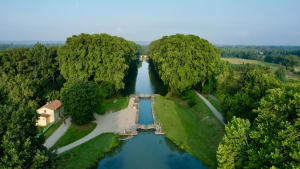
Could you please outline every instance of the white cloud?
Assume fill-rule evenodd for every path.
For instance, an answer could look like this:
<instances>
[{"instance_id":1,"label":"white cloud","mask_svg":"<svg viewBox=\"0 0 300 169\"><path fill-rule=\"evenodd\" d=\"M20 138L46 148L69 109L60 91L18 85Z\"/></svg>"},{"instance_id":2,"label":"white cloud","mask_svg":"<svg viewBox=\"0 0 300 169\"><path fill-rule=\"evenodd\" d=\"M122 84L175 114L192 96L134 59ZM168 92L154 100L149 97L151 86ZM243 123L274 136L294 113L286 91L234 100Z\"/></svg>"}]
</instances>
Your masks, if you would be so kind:
<instances>
[{"instance_id":1,"label":"white cloud","mask_svg":"<svg viewBox=\"0 0 300 169\"><path fill-rule=\"evenodd\" d=\"M123 33L123 29L118 27L117 26L115 30L119 33Z\"/></svg>"},{"instance_id":2,"label":"white cloud","mask_svg":"<svg viewBox=\"0 0 300 169\"><path fill-rule=\"evenodd\" d=\"M236 34L241 37L249 37L250 35L247 30L239 32Z\"/></svg>"},{"instance_id":3,"label":"white cloud","mask_svg":"<svg viewBox=\"0 0 300 169\"><path fill-rule=\"evenodd\" d=\"M76 3L77 7L79 4L80 3Z\"/></svg>"}]
</instances>

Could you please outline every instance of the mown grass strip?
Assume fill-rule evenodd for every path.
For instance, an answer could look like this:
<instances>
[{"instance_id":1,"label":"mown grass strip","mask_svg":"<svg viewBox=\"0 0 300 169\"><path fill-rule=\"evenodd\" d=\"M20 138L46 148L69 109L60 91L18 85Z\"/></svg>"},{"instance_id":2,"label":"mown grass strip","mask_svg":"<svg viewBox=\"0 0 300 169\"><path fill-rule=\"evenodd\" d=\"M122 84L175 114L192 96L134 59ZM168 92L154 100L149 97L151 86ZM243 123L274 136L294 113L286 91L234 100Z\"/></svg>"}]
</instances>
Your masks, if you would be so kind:
<instances>
[{"instance_id":1,"label":"mown grass strip","mask_svg":"<svg viewBox=\"0 0 300 169\"><path fill-rule=\"evenodd\" d=\"M63 153L59 155L58 166L59 169L75 169L88 168L92 167L98 162L100 158L104 156L104 153L109 151L114 147L118 146L119 144L118 136L112 133L104 133L86 142Z\"/></svg>"},{"instance_id":2,"label":"mown grass strip","mask_svg":"<svg viewBox=\"0 0 300 169\"><path fill-rule=\"evenodd\" d=\"M185 150L195 157L203 162L203 164L212 168L217 168L218 164L217 163L216 154L218 147L220 141L225 133L224 127L214 115L211 111L202 100L198 97L195 98L197 103L193 108L189 108L186 104L184 100L177 96L173 95L170 97L155 97L155 101L154 105L155 113L157 117L162 124L162 128L164 133L166 133L166 137L170 139L181 148Z\"/></svg>"},{"instance_id":3,"label":"mown grass strip","mask_svg":"<svg viewBox=\"0 0 300 169\"><path fill-rule=\"evenodd\" d=\"M92 122L89 122L89 123L82 125L71 124L67 131L66 132L53 146L54 149L57 149L61 147L65 146L74 142L86 136L90 133L96 128L97 124Z\"/></svg>"}]
</instances>

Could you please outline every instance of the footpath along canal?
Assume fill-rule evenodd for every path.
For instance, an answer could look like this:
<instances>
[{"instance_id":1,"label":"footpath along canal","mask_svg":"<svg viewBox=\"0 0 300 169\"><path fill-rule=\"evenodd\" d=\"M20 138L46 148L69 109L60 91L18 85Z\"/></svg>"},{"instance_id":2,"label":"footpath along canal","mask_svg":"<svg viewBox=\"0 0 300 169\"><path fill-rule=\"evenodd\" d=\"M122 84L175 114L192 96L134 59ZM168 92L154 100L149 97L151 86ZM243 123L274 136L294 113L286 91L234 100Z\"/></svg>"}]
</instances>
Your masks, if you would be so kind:
<instances>
[{"instance_id":1,"label":"footpath along canal","mask_svg":"<svg viewBox=\"0 0 300 169\"><path fill-rule=\"evenodd\" d=\"M161 169L177 169L181 168L188 169L193 169L195 168L200 169L209 168L202 164L202 162L181 149L163 135L155 135L155 131L138 131L138 135L128 140L121 140L120 146L107 153L100 160L94 168L103 169L154 169L152 168ZM159 94L164 96L167 94L167 90L163 83L154 70L154 68L146 61L142 61L136 60L136 67L131 68L129 75L125 80L125 89L120 92L125 96L129 96L131 94L154 94ZM150 99L141 99L139 106L139 124L153 124L152 112L151 107Z\"/></svg>"}]
</instances>

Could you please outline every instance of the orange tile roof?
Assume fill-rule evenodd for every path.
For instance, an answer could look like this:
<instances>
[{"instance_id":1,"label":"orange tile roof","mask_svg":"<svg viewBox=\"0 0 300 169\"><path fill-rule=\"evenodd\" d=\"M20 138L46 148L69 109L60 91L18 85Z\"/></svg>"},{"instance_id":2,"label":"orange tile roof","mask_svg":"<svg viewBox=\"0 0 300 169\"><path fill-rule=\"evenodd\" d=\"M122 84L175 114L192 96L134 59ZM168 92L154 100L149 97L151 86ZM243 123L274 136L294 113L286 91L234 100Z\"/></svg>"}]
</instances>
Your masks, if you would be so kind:
<instances>
[{"instance_id":1,"label":"orange tile roof","mask_svg":"<svg viewBox=\"0 0 300 169\"><path fill-rule=\"evenodd\" d=\"M56 100L49 102L48 105L46 104L37 110L44 108L47 108L52 110L56 110L58 108L62 105L60 101L59 100Z\"/></svg>"},{"instance_id":2,"label":"orange tile roof","mask_svg":"<svg viewBox=\"0 0 300 169\"><path fill-rule=\"evenodd\" d=\"M43 117L49 117L51 115L47 114L44 113L40 115Z\"/></svg>"}]
</instances>

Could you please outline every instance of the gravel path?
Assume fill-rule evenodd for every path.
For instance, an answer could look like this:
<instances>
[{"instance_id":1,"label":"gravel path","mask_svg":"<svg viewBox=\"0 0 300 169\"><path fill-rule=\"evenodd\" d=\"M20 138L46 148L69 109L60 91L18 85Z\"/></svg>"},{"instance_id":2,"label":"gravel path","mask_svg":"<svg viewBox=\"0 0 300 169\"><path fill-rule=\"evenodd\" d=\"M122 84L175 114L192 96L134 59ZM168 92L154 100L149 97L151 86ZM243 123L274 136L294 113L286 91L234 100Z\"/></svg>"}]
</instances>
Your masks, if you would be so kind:
<instances>
[{"instance_id":1,"label":"gravel path","mask_svg":"<svg viewBox=\"0 0 300 169\"><path fill-rule=\"evenodd\" d=\"M103 133L110 132L119 132L129 128L133 125L135 124L136 114L137 109L133 109L133 106L134 98L130 98L130 99L128 107L117 112L111 113L107 113L104 115L99 115L95 113L94 112L94 116L96 120L92 122L98 123L96 127L90 134L83 138L66 146L62 147L58 149L58 153L62 153L87 141Z\"/></svg>"},{"instance_id":2,"label":"gravel path","mask_svg":"<svg viewBox=\"0 0 300 169\"><path fill-rule=\"evenodd\" d=\"M198 91L194 90L194 91L205 103L212 111L222 124L225 125L225 123L222 115L215 109L213 105L211 105L211 103L201 95Z\"/></svg>"},{"instance_id":3,"label":"gravel path","mask_svg":"<svg viewBox=\"0 0 300 169\"><path fill-rule=\"evenodd\" d=\"M69 116L66 120L66 126L63 122L61 125L46 141L44 144L44 146L48 147L46 148L51 148L59 139L62 135L63 136L71 124L71 119Z\"/></svg>"},{"instance_id":4,"label":"gravel path","mask_svg":"<svg viewBox=\"0 0 300 169\"><path fill-rule=\"evenodd\" d=\"M218 103L219 103L219 101L216 97L209 93L206 94L212 99Z\"/></svg>"}]
</instances>

